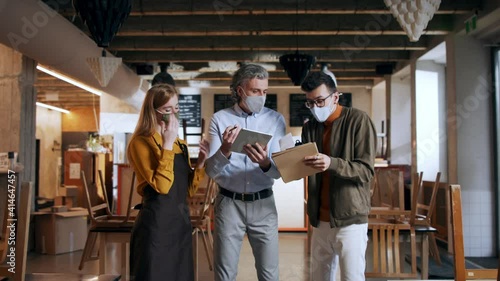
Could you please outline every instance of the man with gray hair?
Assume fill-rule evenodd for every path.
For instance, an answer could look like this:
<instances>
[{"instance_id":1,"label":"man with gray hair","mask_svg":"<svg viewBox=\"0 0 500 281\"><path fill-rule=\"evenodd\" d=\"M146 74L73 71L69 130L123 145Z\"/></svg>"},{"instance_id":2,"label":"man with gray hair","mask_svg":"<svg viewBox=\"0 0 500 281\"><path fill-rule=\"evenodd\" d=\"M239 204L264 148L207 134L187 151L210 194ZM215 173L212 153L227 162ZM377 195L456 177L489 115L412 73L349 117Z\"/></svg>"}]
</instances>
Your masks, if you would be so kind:
<instances>
[{"instance_id":1,"label":"man with gray hair","mask_svg":"<svg viewBox=\"0 0 500 281\"><path fill-rule=\"evenodd\" d=\"M279 151L279 139L285 135L285 124L284 117L279 113L264 106L268 87L268 72L260 65L245 64L234 74L230 88L234 102L234 106L216 112L212 117L209 130L210 142L210 156L206 162L206 173L218 183L220 191L215 200L214 271L216 281L232 281L236 279L240 251L244 235L247 234L254 256L258 280L279 280L278 241L278 232L277 213L272 189L274 181L281 176L271 158L271 153ZM267 146L257 143L248 144L244 146L244 153L231 152L231 147L242 127L267 133L273 136Z\"/></svg>"}]
</instances>

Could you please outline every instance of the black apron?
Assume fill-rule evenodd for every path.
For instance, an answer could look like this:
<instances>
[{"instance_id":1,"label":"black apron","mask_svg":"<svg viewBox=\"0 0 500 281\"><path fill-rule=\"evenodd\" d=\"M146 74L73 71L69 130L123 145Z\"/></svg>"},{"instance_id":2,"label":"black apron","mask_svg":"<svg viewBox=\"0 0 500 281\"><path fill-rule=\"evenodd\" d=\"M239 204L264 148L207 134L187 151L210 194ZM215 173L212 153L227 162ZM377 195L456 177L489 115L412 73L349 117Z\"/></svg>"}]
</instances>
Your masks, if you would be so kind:
<instances>
[{"instance_id":1,"label":"black apron","mask_svg":"<svg viewBox=\"0 0 500 281\"><path fill-rule=\"evenodd\" d=\"M190 281L194 280L192 244L192 227L189 216L189 212L186 201L190 168L183 154L175 154L174 163L174 182L168 194L159 194L150 185L144 188L143 205L136 219L132 232L130 246L130 262L131 280L142 281Z\"/></svg>"}]
</instances>

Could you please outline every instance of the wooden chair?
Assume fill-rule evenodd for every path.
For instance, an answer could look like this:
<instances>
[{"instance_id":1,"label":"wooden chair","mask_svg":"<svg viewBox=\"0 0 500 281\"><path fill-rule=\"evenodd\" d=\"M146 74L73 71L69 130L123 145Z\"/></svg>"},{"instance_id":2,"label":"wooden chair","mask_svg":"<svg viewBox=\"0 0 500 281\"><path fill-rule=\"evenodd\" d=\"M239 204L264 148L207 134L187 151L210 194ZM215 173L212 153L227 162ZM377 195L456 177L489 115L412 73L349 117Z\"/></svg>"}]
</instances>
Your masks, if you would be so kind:
<instances>
[{"instance_id":1,"label":"wooden chair","mask_svg":"<svg viewBox=\"0 0 500 281\"><path fill-rule=\"evenodd\" d=\"M369 214L369 223L405 223L414 226L417 208L413 206L417 206L417 199L421 184L421 178L422 174L415 173L412 180L412 186L411 190L412 194L412 205L411 210L406 210L403 208L395 208L388 205L377 207L372 207ZM398 170L393 170L399 173L403 173Z\"/></svg>"},{"instance_id":2,"label":"wooden chair","mask_svg":"<svg viewBox=\"0 0 500 281\"><path fill-rule=\"evenodd\" d=\"M421 185L419 193L417 196L416 208L415 219L414 224L417 225L429 227L432 227L431 220L435 210L437 193L439 187L441 174L439 171L434 182L430 181L423 181L421 177L420 178ZM431 256L435 259L438 265L441 265L440 255L436 240L434 232L429 234L430 244L430 252ZM419 195L427 188L431 188L432 192L428 204L425 204L423 196ZM422 197L422 200L417 200Z\"/></svg>"},{"instance_id":3,"label":"wooden chair","mask_svg":"<svg viewBox=\"0 0 500 281\"><path fill-rule=\"evenodd\" d=\"M0 276L7 277L14 281L24 281L25 279L28 242L30 218L32 199L32 182L23 182L21 185L21 189L18 194L19 198L16 203L17 219L16 223L15 248L15 268L13 269L8 263L7 253L12 246L4 247L5 251L2 255L3 259L0 259ZM9 217L7 212L4 215L6 223ZM8 243L6 238L3 243Z\"/></svg>"},{"instance_id":4,"label":"wooden chair","mask_svg":"<svg viewBox=\"0 0 500 281\"><path fill-rule=\"evenodd\" d=\"M454 259L455 269L454 267L455 279L457 281L461 281L477 279L500 280L499 276L498 269L466 269L465 264L465 257L463 237L462 208L460 185L450 185L451 212L452 224Z\"/></svg>"},{"instance_id":5,"label":"wooden chair","mask_svg":"<svg viewBox=\"0 0 500 281\"><path fill-rule=\"evenodd\" d=\"M198 137L202 138L204 132L205 126L205 122L204 118L201 118L201 129L200 133L188 133L187 130L187 120L185 119L182 120L183 136L184 140L190 145L188 138L190 136L200 136Z\"/></svg>"},{"instance_id":6,"label":"wooden chair","mask_svg":"<svg viewBox=\"0 0 500 281\"><path fill-rule=\"evenodd\" d=\"M108 196L106 188L103 179L102 172L100 169L98 172L99 180L100 178L101 187L104 197L105 203L107 206L107 208L105 208L107 219L121 219L125 222L130 221L130 220L134 221L136 216L132 215L133 208L130 208L134 191L135 172L132 173L131 188L131 190L129 194L128 203L129 208L127 208L127 211L125 216L118 215L112 214L110 206L111 206L110 202L108 200Z\"/></svg>"},{"instance_id":7,"label":"wooden chair","mask_svg":"<svg viewBox=\"0 0 500 281\"><path fill-rule=\"evenodd\" d=\"M374 200L379 199L379 198L374 197L375 193L379 192L378 191L378 185L377 178L378 177L374 176L370 184L370 190L371 200L372 206L378 206L379 204L379 202ZM374 172L377 173L377 172L378 171Z\"/></svg>"},{"instance_id":8,"label":"wooden chair","mask_svg":"<svg viewBox=\"0 0 500 281\"><path fill-rule=\"evenodd\" d=\"M129 249L128 244L130 240L130 236L134 221L130 219L131 207L128 207L126 216L116 216L110 214L109 207L106 202L95 206L92 206L90 199L88 187L84 171L81 171L85 193L88 204L88 210L91 223L80 263L79 270L82 270L84 265L87 261L99 259L100 263L100 274L106 273L106 252L105 247L107 243L117 242L122 244L122 278L127 280L129 276L129 261ZM94 257L92 254L98 236L100 239L100 249ZM130 204L134 188L132 187L129 196L129 204ZM105 209L106 213L103 215L98 215L97 212ZM133 176L132 185L133 187L135 174Z\"/></svg>"},{"instance_id":9,"label":"wooden chair","mask_svg":"<svg viewBox=\"0 0 500 281\"><path fill-rule=\"evenodd\" d=\"M208 262L209 268L212 272L213 268L213 240L211 230L211 212L213 204L212 204L218 190L217 183L211 177L208 181L207 187L202 190L202 192L199 192L192 197L188 198L188 202L190 214L190 218L193 229L192 233L193 237L195 254L194 256L195 280L198 280L198 236L201 234ZM204 234L206 230L207 234Z\"/></svg>"},{"instance_id":10,"label":"wooden chair","mask_svg":"<svg viewBox=\"0 0 500 281\"><path fill-rule=\"evenodd\" d=\"M377 169L374 179L373 186L373 192L372 197L373 201L372 206L377 207L383 207L391 209L397 209L404 210L404 175L402 171L398 169Z\"/></svg>"},{"instance_id":11,"label":"wooden chair","mask_svg":"<svg viewBox=\"0 0 500 281\"><path fill-rule=\"evenodd\" d=\"M416 237L414 227L408 224L400 223L370 223L369 228L372 234L371 241L373 251L372 255L373 267L371 270L367 268L365 275L368 278L416 278L418 274L417 270L416 251ZM410 253L410 270L405 270L405 254L404 247L400 247L406 241L400 237L409 233Z\"/></svg>"}]
</instances>

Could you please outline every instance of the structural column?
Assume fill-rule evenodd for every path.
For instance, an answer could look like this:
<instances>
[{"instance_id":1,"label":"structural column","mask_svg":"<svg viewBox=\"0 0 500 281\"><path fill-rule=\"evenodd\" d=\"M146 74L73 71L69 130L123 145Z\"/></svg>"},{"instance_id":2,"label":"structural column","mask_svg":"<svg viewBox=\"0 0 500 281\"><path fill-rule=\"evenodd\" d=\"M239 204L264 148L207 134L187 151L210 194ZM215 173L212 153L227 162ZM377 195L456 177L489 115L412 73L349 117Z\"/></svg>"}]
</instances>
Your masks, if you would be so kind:
<instances>
[{"instance_id":1,"label":"structural column","mask_svg":"<svg viewBox=\"0 0 500 281\"><path fill-rule=\"evenodd\" d=\"M0 100L3 100L0 104L0 152L14 151L18 153L18 162L24 166L24 170L20 175L20 181L35 181L35 161L36 153L35 143L36 91L34 85L36 78L36 62L31 59L24 56L15 50L0 44Z\"/></svg>"}]
</instances>

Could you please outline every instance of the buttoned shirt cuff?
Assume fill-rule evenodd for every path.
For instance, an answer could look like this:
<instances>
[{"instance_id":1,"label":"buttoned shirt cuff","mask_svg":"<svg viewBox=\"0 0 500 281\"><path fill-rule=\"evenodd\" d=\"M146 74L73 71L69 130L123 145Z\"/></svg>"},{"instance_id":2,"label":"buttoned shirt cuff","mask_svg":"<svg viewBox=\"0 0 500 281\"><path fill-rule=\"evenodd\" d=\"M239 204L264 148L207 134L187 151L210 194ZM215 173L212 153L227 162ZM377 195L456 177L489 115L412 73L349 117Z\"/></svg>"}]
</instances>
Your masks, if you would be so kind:
<instances>
[{"instance_id":1,"label":"buttoned shirt cuff","mask_svg":"<svg viewBox=\"0 0 500 281\"><path fill-rule=\"evenodd\" d=\"M271 160L271 166L268 171L264 172L264 174L265 174L271 178L278 179L282 176L281 175L276 166L274 162L271 157L270 162Z\"/></svg>"},{"instance_id":2,"label":"buttoned shirt cuff","mask_svg":"<svg viewBox=\"0 0 500 281\"><path fill-rule=\"evenodd\" d=\"M205 169L207 174L212 177L221 173L225 166L229 164L230 162L219 149L219 150L215 152L216 153L206 160L206 167Z\"/></svg>"}]
</instances>

